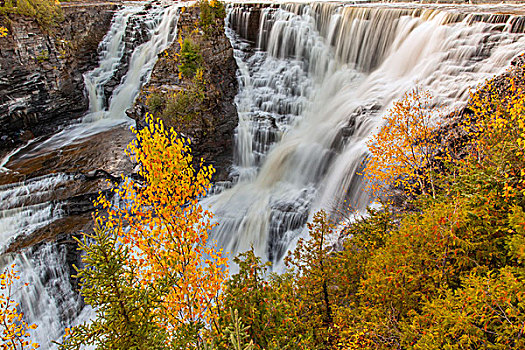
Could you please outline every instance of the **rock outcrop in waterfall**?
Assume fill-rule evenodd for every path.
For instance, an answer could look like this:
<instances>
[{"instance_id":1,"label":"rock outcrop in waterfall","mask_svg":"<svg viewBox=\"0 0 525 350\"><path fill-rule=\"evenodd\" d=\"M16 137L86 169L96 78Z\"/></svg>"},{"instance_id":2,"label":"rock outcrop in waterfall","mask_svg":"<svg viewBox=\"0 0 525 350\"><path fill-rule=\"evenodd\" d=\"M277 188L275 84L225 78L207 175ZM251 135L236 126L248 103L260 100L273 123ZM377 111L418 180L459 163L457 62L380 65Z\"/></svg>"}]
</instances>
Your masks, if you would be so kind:
<instances>
[{"instance_id":1,"label":"rock outcrop in waterfall","mask_svg":"<svg viewBox=\"0 0 525 350\"><path fill-rule=\"evenodd\" d=\"M233 159L234 133L238 123L237 111L234 101L238 88L236 75L237 67L231 44L224 32L223 18L215 18L213 25L206 28L199 24L201 10L197 5L186 9L181 13L178 24L179 38L161 54L154 68L149 82L143 88L132 110L127 114L136 120L139 127L143 125L147 113L162 118L168 127L173 127L177 132L191 140L192 151L196 166L203 159L209 164L213 165L216 170L214 181L226 180L230 172ZM198 72L189 72L186 77L180 67L184 59L181 55L181 45L192 45L197 56L196 62L200 67L202 74L198 82L194 76Z\"/></svg>"}]
</instances>

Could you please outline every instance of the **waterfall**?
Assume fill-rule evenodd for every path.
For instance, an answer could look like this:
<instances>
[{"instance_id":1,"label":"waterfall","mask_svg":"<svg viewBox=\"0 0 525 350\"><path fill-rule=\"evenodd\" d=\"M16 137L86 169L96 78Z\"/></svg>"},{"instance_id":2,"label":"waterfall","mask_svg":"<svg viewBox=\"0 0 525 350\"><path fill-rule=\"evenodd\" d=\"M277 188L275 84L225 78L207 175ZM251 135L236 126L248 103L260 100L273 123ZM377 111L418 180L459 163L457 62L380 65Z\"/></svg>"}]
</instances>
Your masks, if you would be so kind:
<instances>
[{"instance_id":1,"label":"waterfall","mask_svg":"<svg viewBox=\"0 0 525 350\"><path fill-rule=\"evenodd\" d=\"M159 53L165 49L174 40L176 33L176 27L178 8L177 6L173 6L167 9L159 9L158 12L152 11L152 15L156 18L161 14L161 19L146 23L152 34L151 39L139 47L133 52L128 72L121 83L114 92L111 98L108 110L109 118L121 118L125 116L125 112L132 104L139 92L141 86L148 80Z\"/></svg>"},{"instance_id":2,"label":"waterfall","mask_svg":"<svg viewBox=\"0 0 525 350\"><path fill-rule=\"evenodd\" d=\"M512 58L523 50L525 21L522 17L498 13L504 11L498 7L464 7L417 5L409 4L345 5L341 3L300 3L262 6L234 5L229 8L227 33L232 43L239 68L239 90L236 100L239 117L232 175L235 180L233 186L203 200L215 212L218 225L211 234L226 250L234 254L247 250L252 244L259 255L272 262L278 270L281 259L298 238L306 235L305 224L315 211L323 208L332 212L348 203L357 210L364 211L372 199L363 191L362 162L367 153L366 143L382 124L384 115L393 102L417 84L431 91L435 98L435 105L444 111L450 111L463 105L468 97L468 90L506 67ZM43 152L58 149L126 120L125 113L149 76L158 54L172 41L176 33L177 9L177 5L168 8L154 7L146 12L137 7L125 7L116 13L110 31L101 44L100 66L85 75L86 91L90 100L90 110L81 124L75 125L45 140L38 140L7 155L0 163L2 176L9 171L10 158L31 158ZM42 349L54 349L53 340L59 340L66 327L91 319L93 311L83 305L70 278L71 267L66 265L72 246L66 243L43 243L16 253L5 253L0 257L0 268L15 262L21 272L21 281L30 283L16 295L27 322L38 324L39 328L31 332ZM30 237L37 230L64 218L65 199L60 195L76 179L69 174L56 173L0 185L0 249L4 252L13 240ZM147 33L147 40L135 48L128 59L124 42L130 18L138 18L140 25ZM119 70L124 60L128 66L108 100L106 86Z\"/></svg>"},{"instance_id":3,"label":"waterfall","mask_svg":"<svg viewBox=\"0 0 525 350\"><path fill-rule=\"evenodd\" d=\"M63 214L60 203L53 203L52 200L56 195L55 191L59 191L62 186L73 177L63 174L54 174L35 178L26 181L4 185L0 186L0 201L3 207L0 213L0 241L2 244L0 249L3 250L11 243L12 239L30 234L39 228L43 227L60 218Z\"/></svg>"},{"instance_id":4,"label":"waterfall","mask_svg":"<svg viewBox=\"0 0 525 350\"><path fill-rule=\"evenodd\" d=\"M159 53L167 47L173 40L176 34L176 25L178 17L178 6L172 6L166 9L162 7L153 8L145 14L142 24L147 29L151 36L149 40L136 48L132 53L127 73L122 79L121 83L113 92L108 106L104 106L104 86L115 73L125 52L123 39L129 17L137 12L137 9L124 9L115 16L112 29L106 36L101 45L103 53L98 67L85 75L86 89L89 97L90 107L89 113L84 117L84 121L91 122L103 119L120 120L126 120L125 112L132 104L139 92L141 86L148 80Z\"/></svg>"},{"instance_id":5,"label":"waterfall","mask_svg":"<svg viewBox=\"0 0 525 350\"><path fill-rule=\"evenodd\" d=\"M3 257L1 262L4 267L16 263L16 270L19 271L20 280L15 281L13 299L20 303L20 307L28 324L36 323L39 327L31 332L31 340L40 344L40 348L47 349L54 349L58 348L51 341L60 341L65 328L74 324L80 314L83 304L78 294L71 285L70 278L71 269L66 263L66 247L53 244L45 244L34 249L30 252L23 251L15 256L9 255Z\"/></svg>"},{"instance_id":6,"label":"waterfall","mask_svg":"<svg viewBox=\"0 0 525 350\"><path fill-rule=\"evenodd\" d=\"M110 31L108 32L99 46L101 54L99 61L99 66L88 73L84 74L84 83L89 101L89 114L99 114L103 111L104 105L104 86L111 78L119 67L122 59L126 51L126 47L124 39L128 22L131 16L135 15L141 8L139 7L126 7L114 15Z\"/></svg>"},{"instance_id":7,"label":"waterfall","mask_svg":"<svg viewBox=\"0 0 525 350\"><path fill-rule=\"evenodd\" d=\"M13 298L19 302L27 324L37 323L38 328L30 332L32 340L38 342L43 350L58 348L51 341L60 341L66 327L88 320L93 317L93 310L85 308L70 277L75 271L65 263L71 260L71 255L76 256L76 246L70 242L54 243L41 243L15 253L5 253L11 243L25 238L30 239L33 233L67 216L64 207L72 188L81 188L80 179L68 174L54 173L19 181L0 185L0 250L3 254L0 258L0 269L14 262L21 277L15 288L18 292ZM114 126L129 121L124 111L130 108L142 85L148 80L159 53L175 39L179 5L166 7L158 6L144 12L141 6L125 6L115 14L110 30L100 45L99 67L85 74L84 79L90 108L82 123L72 125L46 139L36 139L7 155L0 163L0 173L12 175L16 180L16 171L9 168L11 160L23 161L37 158L65 147L102 131L106 131ZM105 86L120 70L126 54L130 54L126 72L113 92L108 105L105 101ZM139 29L145 31L147 39L130 53L126 53L125 36L130 35L133 42ZM136 18L134 26L131 22L131 18ZM23 286L26 281L30 286Z\"/></svg>"},{"instance_id":8,"label":"waterfall","mask_svg":"<svg viewBox=\"0 0 525 350\"><path fill-rule=\"evenodd\" d=\"M218 224L212 235L228 252L235 254L249 249L252 244L258 254L279 267L283 256L305 232L305 222L320 208L333 213L347 205L362 212L372 200L363 189L362 162L367 153L366 143L382 124L384 115L393 102L417 85L433 94L435 106L445 113L463 105L468 97L468 92L493 74L500 73L525 46L522 17L496 14L498 7L467 7L396 4L347 5L334 3L272 5L260 8L258 13L245 5L234 5L229 8L227 32L234 47L239 69L239 92L236 98L239 115L239 124L236 135L236 164L232 174L238 179L233 187L206 200L215 213Z\"/></svg>"}]
</instances>

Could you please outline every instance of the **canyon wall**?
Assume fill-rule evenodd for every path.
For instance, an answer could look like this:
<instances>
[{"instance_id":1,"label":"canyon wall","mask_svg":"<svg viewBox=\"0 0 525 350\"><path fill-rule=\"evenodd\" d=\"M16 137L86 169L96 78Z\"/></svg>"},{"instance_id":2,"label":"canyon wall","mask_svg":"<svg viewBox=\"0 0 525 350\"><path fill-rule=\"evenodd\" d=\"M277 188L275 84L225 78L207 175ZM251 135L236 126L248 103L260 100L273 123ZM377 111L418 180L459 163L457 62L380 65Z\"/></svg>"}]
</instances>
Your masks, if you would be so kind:
<instances>
[{"instance_id":1,"label":"canyon wall","mask_svg":"<svg viewBox=\"0 0 525 350\"><path fill-rule=\"evenodd\" d=\"M0 38L0 154L35 136L50 133L59 124L80 116L87 110L88 102L84 94L83 73L94 68L98 62L98 45L108 30L114 13L118 6L108 3L97 5L80 5L63 7L64 19L54 28L43 29L32 19L20 16L12 16L8 19L0 17L0 26L5 26L9 30L7 37Z\"/></svg>"}]
</instances>

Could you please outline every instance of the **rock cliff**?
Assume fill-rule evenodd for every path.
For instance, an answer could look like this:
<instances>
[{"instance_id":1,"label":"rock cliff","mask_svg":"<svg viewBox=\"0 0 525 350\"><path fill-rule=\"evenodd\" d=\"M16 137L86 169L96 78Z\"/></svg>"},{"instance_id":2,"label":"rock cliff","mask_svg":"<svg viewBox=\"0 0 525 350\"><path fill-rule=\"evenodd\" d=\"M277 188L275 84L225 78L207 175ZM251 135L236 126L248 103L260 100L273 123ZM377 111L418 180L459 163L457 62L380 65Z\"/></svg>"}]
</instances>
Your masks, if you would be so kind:
<instances>
[{"instance_id":1,"label":"rock cliff","mask_svg":"<svg viewBox=\"0 0 525 350\"><path fill-rule=\"evenodd\" d=\"M236 76L237 65L233 55L233 49L223 30L222 19L217 19L211 30L205 31L198 26L200 9L196 6L185 9L181 14L178 23L179 39L161 54L153 70L149 83L144 87L133 108L128 115L136 120L139 127L143 126L147 112L163 119L166 124L191 140L193 156L197 164L202 157L208 164L212 164L216 170L214 181L219 181L227 179L233 158L233 144L234 132L238 122L237 112L234 101L238 88ZM201 96L184 107L179 101L174 102L172 96L185 91L195 91L196 85L195 79L184 77L181 72L181 45L187 39L191 39L201 57L200 63L202 67L202 85L196 94ZM177 118L166 106L175 103L182 118ZM159 106L152 103L155 98L160 99Z\"/></svg>"},{"instance_id":2,"label":"rock cliff","mask_svg":"<svg viewBox=\"0 0 525 350\"><path fill-rule=\"evenodd\" d=\"M0 17L0 25L9 29L8 36L0 39L0 154L27 139L53 131L57 125L82 115L88 109L87 100L84 94L83 73L94 68L98 61L98 45L108 30L117 5L105 3L106 4L68 6L63 8L64 19L57 27L46 30L41 28L33 19L14 15L8 19Z\"/></svg>"}]
</instances>

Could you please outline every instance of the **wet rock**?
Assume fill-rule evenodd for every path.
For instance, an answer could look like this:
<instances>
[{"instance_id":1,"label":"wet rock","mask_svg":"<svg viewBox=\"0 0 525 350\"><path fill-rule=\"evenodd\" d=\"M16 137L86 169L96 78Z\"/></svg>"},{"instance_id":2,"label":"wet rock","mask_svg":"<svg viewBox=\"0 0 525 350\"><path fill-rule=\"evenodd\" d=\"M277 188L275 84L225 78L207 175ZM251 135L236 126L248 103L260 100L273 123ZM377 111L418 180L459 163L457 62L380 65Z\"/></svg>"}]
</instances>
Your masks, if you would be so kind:
<instances>
[{"instance_id":1,"label":"wet rock","mask_svg":"<svg viewBox=\"0 0 525 350\"><path fill-rule=\"evenodd\" d=\"M28 235L20 235L12 242L8 246L3 253L14 252L46 242L57 241L60 237L74 235L80 232L91 232L93 223L91 215L94 210L93 201L102 193L107 193L110 189L121 181L121 175L133 173L134 166L125 154L124 149L134 136L127 127L121 126L92 136L80 142L74 143L55 150L49 150L29 147L12 156L12 158L6 165L11 171L7 173L1 173L0 184L19 188L37 182L43 178L62 177L53 187L40 188L34 196L27 196L23 203L19 198L15 207L28 207L42 203L54 203L53 207L61 211L61 217L49 224L36 230Z\"/></svg>"},{"instance_id":2,"label":"wet rock","mask_svg":"<svg viewBox=\"0 0 525 350\"><path fill-rule=\"evenodd\" d=\"M230 27L244 39L256 44L260 29L260 23L261 11L263 8L268 6L268 4L238 4L233 10L233 14L231 17ZM234 12L239 12L243 15L237 17ZM243 16L248 18L244 21L240 20Z\"/></svg>"},{"instance_id":3,"label":"wet rock","mask_svg":"<svg viewBox=\"0 0 525 350\"><path fill-rule=\"evenodd\" d=\"M95 6L70 6L64 8L64 20L57 27L50 30L42 30L34 20L19 16L11 16L8 21L0 18L0 24L8 27L9 35L0 39L0 134L3 141L0 145L0 155L27 139L28 133L39 136L56 130L57 125L82 115L87 109L87 99L84 95L83 73L94 68L98 61L98 45L108 30L117 5L107 3Z\"/></svg>"}]
</instances>

